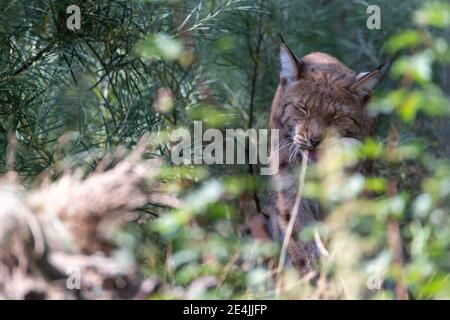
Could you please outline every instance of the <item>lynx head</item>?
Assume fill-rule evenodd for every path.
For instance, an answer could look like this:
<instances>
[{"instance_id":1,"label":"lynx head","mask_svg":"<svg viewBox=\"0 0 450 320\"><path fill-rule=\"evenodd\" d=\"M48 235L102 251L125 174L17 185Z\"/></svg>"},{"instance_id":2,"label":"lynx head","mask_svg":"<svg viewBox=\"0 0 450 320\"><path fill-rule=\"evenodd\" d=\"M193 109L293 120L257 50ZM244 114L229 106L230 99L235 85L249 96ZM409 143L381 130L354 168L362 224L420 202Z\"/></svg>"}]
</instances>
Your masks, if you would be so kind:
<instances>
[{"instance_id":1,"label":"lynx head","mask_svg":"<svg viewBox=\"0 0 450 320\"><path fill-rule=\"evenodd\" d=\"M280 77L280 84L273 102L271 117L271 128L280 129L280 138L285 139L290 139L298 151L309 150L309 154L312 160L316 160L316 150L320 145L326 134L332 130L342 138L351 138L360 140L369 133L373 126L374 119L369 115L366 105L371 95L372 90L380 78L380 68L369 72L356 73L332 56L319 52L315 52L305 56L301 59L295 56L289 47L282 41L280 51L281 68Z\"/></svg>"}]
</instances>

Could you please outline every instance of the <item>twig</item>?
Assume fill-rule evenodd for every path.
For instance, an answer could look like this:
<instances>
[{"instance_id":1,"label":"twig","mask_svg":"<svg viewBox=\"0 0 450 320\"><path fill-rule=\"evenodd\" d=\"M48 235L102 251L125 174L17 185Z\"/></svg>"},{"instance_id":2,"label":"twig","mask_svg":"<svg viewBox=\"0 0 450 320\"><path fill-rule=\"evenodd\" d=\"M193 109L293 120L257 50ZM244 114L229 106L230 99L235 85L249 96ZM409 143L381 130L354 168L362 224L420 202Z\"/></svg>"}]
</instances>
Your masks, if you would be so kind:
<instances>
[{"instance_id":1,"label":"twig","mask_svg":"<svg viewBox=\"0 0 450 320\"><path fill-rule=\"evenodd\" d=\"M404 258L402 250L402 238L399 223L394 219L389 219L387 233L388 243L394 257L394 271L398 273L399 278L396 282L395 287L395 291L397 299L402 300L408 300L409 298L408 289L403 278L404 276ZM398 148L399 140L399 124L394 119L391 120L388 141L388 149L392 152ZM398 192L398 178L395 176L389 180L387 194L390 198L396 196Z\"/></svg>"},{"instance_id":2,"label":"twig","mask_svg":"<svg viewBox=\"0 0 450 320\"><path fill-rule=\"evenodd\" d=\"M20 67L13 73L13 76L17 76L18 75L29 68L32 65L36 62L43 57L44 54L49 51L54 47L54 44L49 44L34 56L33 56L30 58Z\"/></svg>"},{"instance_id":3,"label":"twig","mask_svg":"<svg viewBox=\"0 0 450 320\"><path fill-rule=\"evenodd\" d=\"M252 128L253 124L253 118L255 101L256 91L256 87L259 69L260 51L264 35L261 29L261 14L259 15L258 36L256 47L254 54L250 47L250 56L254 62L254 66L253 71L251 83L251 90L250 99L249 110L248 129ZM258 211L261 212L261 207L258 195L255 190L253 193L254 200ZM249 164L249 173L252 177L254 174L254 166L251 164Z\"/></svg>"},{"instance_id":4,"label":"twig","mask_svg":"<svg viewBox=\"0 0 450 320\"><path fill-rule=\"evenodd\" d=\"M287 250L288 245L292 235L293 229L298 213L303 193L306 173L307 166L308 152L309 151L305 150L302 155L302 162L301 171L299 177L299 183L297 195L291 214L288 226L284 238L279 260L277 271L277 275L276 296L279 297L281 292L282 280L281 275L283 271L286 258Z\"/></svg>"}]
</instances>

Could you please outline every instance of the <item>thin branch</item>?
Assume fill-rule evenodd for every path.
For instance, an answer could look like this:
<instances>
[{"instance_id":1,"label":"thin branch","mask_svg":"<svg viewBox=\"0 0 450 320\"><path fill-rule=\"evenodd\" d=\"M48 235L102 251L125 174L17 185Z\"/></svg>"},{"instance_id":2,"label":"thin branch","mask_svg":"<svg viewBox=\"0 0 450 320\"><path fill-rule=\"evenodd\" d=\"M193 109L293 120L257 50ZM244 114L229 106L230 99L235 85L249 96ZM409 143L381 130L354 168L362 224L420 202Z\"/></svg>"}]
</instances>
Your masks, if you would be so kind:
<instances>
[{"instance_id":1,"label":"thin branch","mask_svg":"<svg viewBox=\"0 0 450 320\"><path fill-rule=\"evenodd\" d=\"M13 73L13 76L16 76L20 74L25 71L36 62L41 59L44 55L46 53L51 50L54 46L54 44L53 43L48 45L34 56L33 56L30 58L20 67Z\"/></svg>"},{"instance_id":2,"label":"thin branch","mask_svg":"<svg viewBox=\"0 0 450 320\"><path fill-rule=\"evenodd\" d=\"M306 172L307 169L308 151L305 150L302 155L302 162L301 171L299 177L299 183L297 195L291 214L289 222L283 241L283 243L279 259L277 271L277 275L276 296L280 296L282 284L282 280L281 276L283 271L287 253L287 248L291 239L294 226L299 211L304 188Z\"/></svg>"}]
</instances>

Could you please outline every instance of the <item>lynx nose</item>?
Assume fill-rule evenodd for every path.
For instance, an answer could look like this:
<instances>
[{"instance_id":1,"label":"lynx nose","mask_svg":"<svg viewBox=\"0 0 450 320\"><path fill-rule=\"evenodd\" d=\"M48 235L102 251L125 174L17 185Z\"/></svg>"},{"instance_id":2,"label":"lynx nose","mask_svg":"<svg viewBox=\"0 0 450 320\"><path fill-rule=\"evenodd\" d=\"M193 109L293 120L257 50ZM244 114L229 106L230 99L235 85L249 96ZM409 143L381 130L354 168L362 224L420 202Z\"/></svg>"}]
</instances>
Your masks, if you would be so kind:
<instances>
[{"instance_id":1,"label":"lynx nose","mask_svg":"<svg viewBox=\"0 0 450 320\"><path fill-rule=\"evenodd\" d=\"M319 145L321 141L320 138L311 138L310 141L311 146L314 148L315 148Z\"/></svg>"}]
</instances>

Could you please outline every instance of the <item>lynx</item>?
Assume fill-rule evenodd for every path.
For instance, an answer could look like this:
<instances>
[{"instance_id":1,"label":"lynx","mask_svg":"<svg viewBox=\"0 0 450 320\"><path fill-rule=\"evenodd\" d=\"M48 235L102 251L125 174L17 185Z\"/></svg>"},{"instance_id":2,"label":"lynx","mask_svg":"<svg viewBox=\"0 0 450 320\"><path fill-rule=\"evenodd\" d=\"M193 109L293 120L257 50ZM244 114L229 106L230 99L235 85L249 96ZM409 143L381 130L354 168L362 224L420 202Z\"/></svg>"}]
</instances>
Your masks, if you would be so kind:
<instances>
[{"instance_id":1,"label":"lynx","mask_svg":"<svg viewBox=\"0 0 450 320\"><path fill-rule=\"evenodd\" d=\"M301 162L303 154L307 154L310 162L318 162L318 151L325 136L331 129L342 138L360 140L372 133L375 126L375 117L370 114L367 105L373 89L379 80L381 67L370 72L356 73L332 56L319 52L314 52L301 58L297 58L281 38L280 55L281 65L280 82L273 100L270 118L270 129L279 129L280 143L275 147L279 150L278 172L272 179L279 189L273 193L273 200L279 225L283 234L285 232L292 212L298 188L298 177L295 172ZM302 199L294 226L296 233L292 235L287 248L291 264L303 275L316 269L319 255L316 243L312 241L303 241L299 239L299 232L312 222L322 218L317 202L307 199Z\"/></svg>"}]
</instances>

